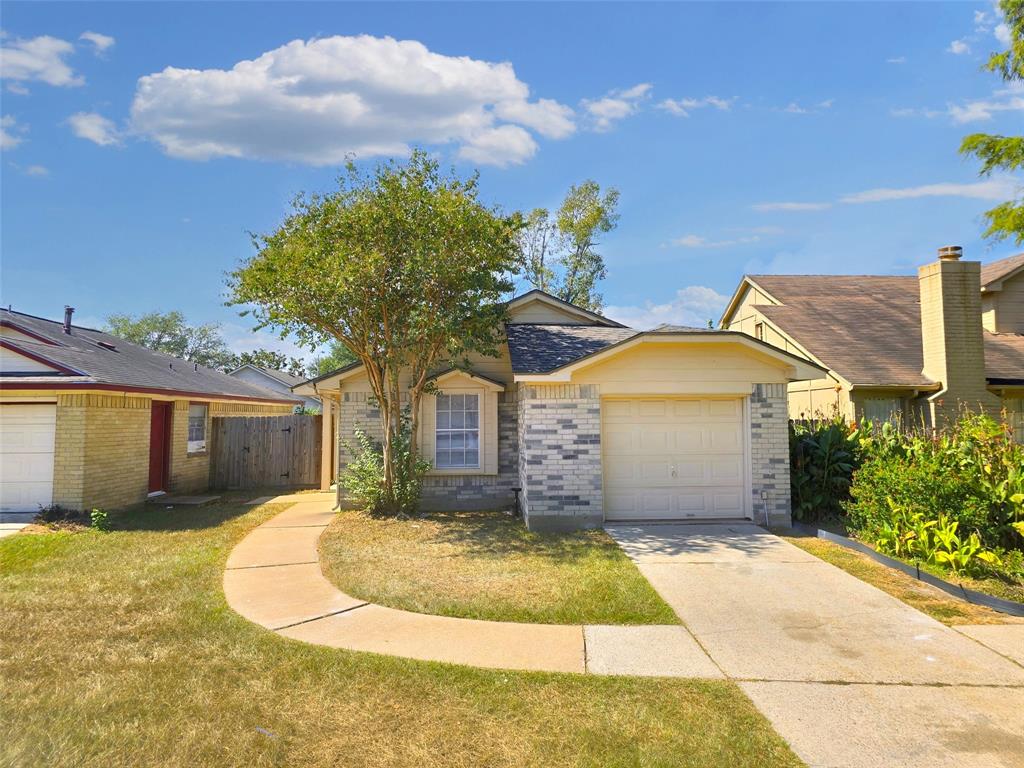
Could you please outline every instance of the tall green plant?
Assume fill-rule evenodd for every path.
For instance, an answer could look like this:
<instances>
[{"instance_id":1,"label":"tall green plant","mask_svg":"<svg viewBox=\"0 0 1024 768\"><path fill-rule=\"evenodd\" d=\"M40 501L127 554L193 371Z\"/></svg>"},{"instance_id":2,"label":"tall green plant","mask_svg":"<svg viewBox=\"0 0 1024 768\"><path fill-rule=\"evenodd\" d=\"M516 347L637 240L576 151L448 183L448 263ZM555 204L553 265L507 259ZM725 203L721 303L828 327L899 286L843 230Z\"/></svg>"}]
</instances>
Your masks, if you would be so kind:
<instances>
[{"instance_id":1,"label":"tall green plant","mask_svg":"<svg viewBox=\"0 0 1024 768\"><path fill-rule=\"evenodd\" d=\"M840 418L828 421L807 423L793 423L790 427L791 483L793 510L797 520L809 521L838 516L842 513L842 504L848 498L853 472L858 463L858 432L849 428Z\"/></svg>"}]
</instances>

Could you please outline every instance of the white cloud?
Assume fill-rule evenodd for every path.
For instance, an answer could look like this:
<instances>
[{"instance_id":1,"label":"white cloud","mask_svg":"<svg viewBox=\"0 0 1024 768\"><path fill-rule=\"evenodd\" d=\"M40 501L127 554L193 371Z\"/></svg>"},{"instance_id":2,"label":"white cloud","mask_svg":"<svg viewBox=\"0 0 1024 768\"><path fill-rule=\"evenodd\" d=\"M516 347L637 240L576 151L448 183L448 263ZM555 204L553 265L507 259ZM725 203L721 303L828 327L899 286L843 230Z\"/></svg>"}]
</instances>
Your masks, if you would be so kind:
<instances>
[{"instance_id":1,"label":"white cloud","mask_svg":"<svg viewBox=\"0 0 1024 768\"><path fill-rule=\"evenodd\" d=\"M1011 38L1009 26L1004 22L997 25L994 30L994 35L999 43L1005 46L1009 46L1011 42Z\"/></svg>"},{"instance_id":2,"label":"white cloud","mask_svg":"<svg viewBox=\"0 0 1024 768\"><path fill-rule=\"evenodd\" d=\"M41 165L31 165L25 168L24 173L27 175L35 177L43 177L48 176L50 172L49 169Z\"/></svg>"},{"instance_id":3,"label":"white cloud","mask_svg":"<svg viewBox=\"0 0 1024 768\"><path fill-rule=\"evenodd\" d=\"M767 202L752 205L753 210L763 212L780 211L787 212L800 212L824 210L830 208L832 204L828 202Z\"/></svg>"},{"instance_id":4,"label":"white cloud","mask_svg":"<svg viewBox=\"0 0 1024 768\"><path fill-rule=\"evenodd\" d=\"M0 78L8 82L8 89L16 93L26 93L24 82L39 81L54 86L70 87L84 85L85 79L75 73L65 60L74 50L74 45L68 41L45 35L29 39L16 38L0 45Z\"/></svg>"},{"instance_id":5,"label":"white cloud","mask_svg":"<svg viewBox=\"0 0 1024 768\"><path fill-rule=\"evenodd\" d=\"M817 102L813 107L805 107L794 101L789 103L786 107L782 108L780 111L791 114L811 114L830 109L835 104L835 99L830 98Z\"/></svg>"},{"instance_id":6,"label":"white cloud","mask_svg":"<svg viewBox=\"0 0 1024 768\"><path fill-rule=\"evenodd\" d=\"M27 130L25 126L19 125L16 118L10 115L6 115L0 118L0 149L7 150L13 149L23 142L24 138L17 134L22 133Z\"/></svg>"},{"instance_id":7,"label":"white cloud","mask_svg":"<svg viewBox=\"0 0 1024 768\"><path fill-rule=\"evenodd\" d=\"M878 188L846 195L839 199L841 203L857 204L929 197L959 197L986 200L1003 200L1016 194L1017 186L1010 178L994 178L970 183L939 183L903 188Z\"/></svg>"},{"instance_id":8,"label":"white cloud","mask_svg":"<svg viewBox=\"0 0 1024 768\"><path fill-rule=\"evenodd\" d=\"M536 152L537 146L529 132L517 125L505 125L485 130L471 137L459 150L459 157L474 163L495 165L505 167L510 164L519 164L529 159Z\"/></svg>"},{"instance_id":9,"label":"white cloud","mask_svg":"<svg viewBox=\"0 0 1024 768\"><path fill-rule=\"evenodd\" d=\"M962 105L949 105L948 113L955 123L963 124L971 122L986 121L992 119L994 113L1010 111L1024 111L1024 89L1019 86L997 90L990 98L967 102Z\"/></svg>"},{"instance_id":10,"label":"white cloud","mask_svg":"<svg viewBox=\"0 0 1024 768\"><path fill-rule=\"evenodd\" d=\"M794 114L806 114L810 111L803 107L802 107L795 102L790 102L787 106L782 109L782 111L787 113Z\"/></svg>"},{"instance_id":11,"label":"white cloud","mask_svg":"<svg viewBox=\"0 0 1024 768\"><path fill-rule=\"evenodd\" d=\"M658 103L657 107L679 117L688 117L693 110L711 106L720 111L729 111L735 98L726 99L714 96L707 96L702 98L665 99Z\"/></svg>"},{"instance_id":12,"label":"white cloud","mask_svg":"<svg viewBox=\"0 0 1024 768\"><path fill-rule=\"evenodd\" d=\"M640 103L649 97L652 85L648 83L641 83L626 89L620 89L611 91L602 98L591 100L584 99L581 103L581 107L590 118L593 129L599 132L608 131L613 127L614 123L635 113L639 108Z\"/></svg>"},{"instance_id":13,"label":"white cloud","mask_svg":"<svg viewBox=\"0 0 1024 768\"><path fill-rule=\"evenodd\" d=\"M85 31L78 38L84 40L90 43L94 46L94 52L98 55L104 52L115 44L115 38L100 33L89 31Z\"/></svg>"},{"instance_id":14,"label":"white cloud","mask_svg":"<svg viewBox=\"0 0 1024 768\"><path fill-rule=\"evenodd\" d=\"M724 310L729 298L708 287L702 286L690 286L677 291L673 298L666 303L658 304L649 301L640 306L607 306L602 313L630 327L645 330L653 328L665 323L701 327L706 327L708 320L716 321Z\"/></svg>"},{"instance_id":15,"label":"white cloud","mask_svg":"<svg viewBox=\"0 0 1024 768\"><path fill-rule=\"evenodd\" d=\"M710 249L730 247L759 242L761 237L754 235L716 241L694 234L689 234L672 240L671 245L679 247L688 248Z\"/></svg>"},{"instance_id":16,"label":"white cloud","mask_svg":"<svg viewBox=\"0 0 1024 768\"><path fill-rule=\"evenodd\" d=\"M77 137L89 140L101 146L106 146L119 144L121 140L120 133L113 121L96 113L79 112L68 118L72 131Z\"/></svg>"},{"instance_id":17,"label":"white cloud","mask_svg":"<svg viewBox=\"0 0 1024 768\"><path fill-rule=\"evenodd\" d=\"M886 59L886 63L893 64L903 64L907 62L907 56L897 56L899 57L894 57Z\"/></svg>"},{"instance_id":18,"label":"white cloud","mask_svg":"<svg viewBox=\"0 0 1024 768\"><path fill-rule=\"evenodd\" d=\"M575 132L574 111L569 107L549 99L540 99L536 102L529 102L524 100L504 102L497 104L494 111L498 118L533 129L545 137L559 139L567 137Z\"/></svg>"},{"instance_id":19,"label":"white cloud","mask_svg":"<svg viewBox=\"0 0 1024 768\"><path fill-rule=\"evenodd\" d=\"M156 141L169 156L194 160L229 157L298 162L313 165L339 164L353 154L360 158L405 153L411 144L455 144L463 158L498 165L523 162L536 152L536 143L526 128L555 139L569 135L575 128L572 110L552 100L529 101L529 86L518 79L511 64L436 54L417 41L360 35L294 41L225 70L167 68L139 79L131 111L132 131Z\"/></svg>"},{"instance_id":20,"label":"white cloud","mask_svg":"<svg viewBox=\"0 0 1024 768\"><path fill-rule=\"evenodd\" d=\"M969 54L971 50L969 44L964 40L953 40L947 49L948 52L957 55Z\"/></svg>"}]
</instances>

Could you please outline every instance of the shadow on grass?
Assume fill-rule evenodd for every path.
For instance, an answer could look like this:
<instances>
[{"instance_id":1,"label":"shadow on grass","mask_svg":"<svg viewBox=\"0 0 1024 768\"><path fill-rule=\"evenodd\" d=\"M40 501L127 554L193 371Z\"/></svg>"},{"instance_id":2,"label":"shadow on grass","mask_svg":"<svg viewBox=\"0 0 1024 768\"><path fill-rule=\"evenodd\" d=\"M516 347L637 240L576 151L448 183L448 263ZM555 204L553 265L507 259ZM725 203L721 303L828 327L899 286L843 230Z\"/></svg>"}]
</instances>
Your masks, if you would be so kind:
<instances>
[{"instance_id":1,"label":"shadow on grass","mask_svg":"<svg viewBox=\"0 0 1024 768\"><path fill-rule=\"evenodd\" d=\"M617 546L600 530L559 533L541 533L529 531L521 520L499 512L432 512L407 520L404 524L415 524L416 520L430 521L438 524L437 532L429 537L429 541L458 546L462 555L496 558L526 556L565 563L587 558L599 557L614 561L622 556Z\"/></svg>"}]
</instances>

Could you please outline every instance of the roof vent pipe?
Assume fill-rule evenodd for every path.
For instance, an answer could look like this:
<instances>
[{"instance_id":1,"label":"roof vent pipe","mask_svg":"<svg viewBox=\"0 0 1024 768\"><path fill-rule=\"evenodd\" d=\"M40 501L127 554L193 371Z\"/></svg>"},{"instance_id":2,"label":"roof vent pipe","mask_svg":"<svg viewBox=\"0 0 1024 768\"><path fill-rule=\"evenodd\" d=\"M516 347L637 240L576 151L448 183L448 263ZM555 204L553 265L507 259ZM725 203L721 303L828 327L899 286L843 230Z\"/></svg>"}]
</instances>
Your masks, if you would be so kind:
<instances>
[{"instance_id":1,"label":"roof vent pipe","mask_svg":"<svg viewBox=\"0 0 1024 768\"><path fill-rule=\"evenodd\" d=\"M961 246L949 245L938 248L938 259L945 261L954 261L958 260L962 257L963 251Z\"/></svg>"},{"instance_id":2,"label":"roof vent pipe","mask_svg":"<svg viewBox=\"0 0 1024 768\"><path fill-rule=\"evenodd\" d=\"M71 320L75 309L69 305L65 305L64 310L64 316L63 327L64 333L70 335L72 330Z\"/></svg>"}]
</instances>

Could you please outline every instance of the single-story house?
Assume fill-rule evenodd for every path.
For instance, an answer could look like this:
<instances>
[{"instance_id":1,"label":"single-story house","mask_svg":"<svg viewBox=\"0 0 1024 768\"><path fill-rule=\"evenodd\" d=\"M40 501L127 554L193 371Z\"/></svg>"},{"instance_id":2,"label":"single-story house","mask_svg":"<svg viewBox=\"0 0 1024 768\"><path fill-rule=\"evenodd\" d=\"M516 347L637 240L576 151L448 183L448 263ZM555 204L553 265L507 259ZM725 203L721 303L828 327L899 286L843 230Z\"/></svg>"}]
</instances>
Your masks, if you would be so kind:
<instances>
[{"instance_id":1,"label":"single-story house","mask_svg":"<svg viewBox=\"0 0 1024 768\"><path fill-rule=\"evenodd\" d=\"M473 357L467 369L446 368L433 374L438 393L423 397L418 439L424 456L433 466L425 479L423 503L426 509L498 508L510 505L518 492L521 511L531 529L569 529L599 526L606 521L750 519L784 525L791 521L786 397L788 384L824 376L824 370L806 359L739 332L667 326L642 333L535 289L509 302L504 341L499 357ZM379 416L361 363L356 363L296 387L296 393L319 397L337 417L338 472L344 471L354 430L359 427L380 438Z\"/></svg>"},{"instance_id":2,"label":"single-story house","mask_svg":"<svg viewBox=\"0 0 1024 768\"><path fill-rule=\"evenodd\" d=\"M0 310L0 511L27 512L54 505L76 510L124 507L166 492L190 493L207 489L210 461L207 441L212 417L289 414L299 402L298 398L254 386L220 372L138 346L106 333L71 324L71 308L67 308L63 323L5 309Z\"/></svg>"},{"instance_id":3,"label":"single-story house","mask_svg":"<svg viewBox=\"0 0 1024 768\"><path fill-rule=\"evenodd\" d=\"M292 388L303 383L306 379L286 372L262 367L249 364L245 364L229 372L228 375L259 387L279 393L286 397L293 397ZM319 411L322 407L319 399L311 397L301 397L301 406L308 410Z\"/></svg>"},{"instance_id":4,"label":"single-story house","mask_svg":"<svg viewBox=\"0 0 1024 768\"><path fill-rule=\"evenodd\" d=\"M940 425L963 407L995 413L1005 411L1017 437L1024 440L1024 253L982 266L979 262L963 260L960 246L939 248L939 259L919 268L917 276L747 275L742 279L720 321L720 328L741 331L828 369L825 376L789 384L789 413L796 420L838 414L851 421L900 419L909 424Z\"/></svg>"}]
</instances>

